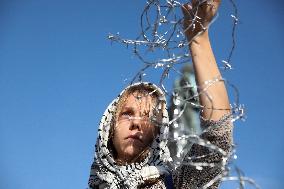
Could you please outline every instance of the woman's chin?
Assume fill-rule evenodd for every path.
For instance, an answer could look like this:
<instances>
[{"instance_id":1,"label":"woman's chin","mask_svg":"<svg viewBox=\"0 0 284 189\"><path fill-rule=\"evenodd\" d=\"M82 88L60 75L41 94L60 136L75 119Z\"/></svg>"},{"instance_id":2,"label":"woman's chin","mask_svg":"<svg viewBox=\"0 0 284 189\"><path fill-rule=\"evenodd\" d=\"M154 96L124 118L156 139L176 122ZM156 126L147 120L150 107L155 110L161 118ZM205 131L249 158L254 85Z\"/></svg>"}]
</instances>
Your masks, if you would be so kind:
<instances>
[{"instance_id":1,"label":"woman's chin","mask_svg":"<svg viewBox=\"0 0 284 189\"><path fill-rule=\"evenodd\" d=\"M128 146L125 150L123 154L120 159L124 159L126 162L130 162L140 154L143 150L144 149L138 150L138 148L133 146Z\"/></svg>"}]
</instances>

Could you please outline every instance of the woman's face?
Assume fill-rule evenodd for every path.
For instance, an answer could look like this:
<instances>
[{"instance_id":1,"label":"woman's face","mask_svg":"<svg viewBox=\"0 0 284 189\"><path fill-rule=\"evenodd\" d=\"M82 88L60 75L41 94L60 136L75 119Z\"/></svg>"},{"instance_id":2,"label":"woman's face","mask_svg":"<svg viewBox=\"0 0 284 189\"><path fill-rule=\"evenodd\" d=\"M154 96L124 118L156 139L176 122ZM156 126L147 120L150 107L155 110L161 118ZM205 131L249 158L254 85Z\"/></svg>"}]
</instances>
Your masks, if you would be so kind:
<instances>
[{"instance_id":1,"label":"woman's face","mask_svg":"<svg viewBox=\"0 0 284 189\"><path fill-rule=\"evenodd\" d=\"M149 95L146 96L144 95L139 96L139 93L135 92L127 97L125 102L122 104L121 108L118 113L114 130L113 144L117 153L117 160L124 162L131 162L142 153L143 153L146 148L151 145L152 142L157 133L158 130L150 120L148 115L151 115L153 107L153 98Z\"/></svg>"}]
</instances>

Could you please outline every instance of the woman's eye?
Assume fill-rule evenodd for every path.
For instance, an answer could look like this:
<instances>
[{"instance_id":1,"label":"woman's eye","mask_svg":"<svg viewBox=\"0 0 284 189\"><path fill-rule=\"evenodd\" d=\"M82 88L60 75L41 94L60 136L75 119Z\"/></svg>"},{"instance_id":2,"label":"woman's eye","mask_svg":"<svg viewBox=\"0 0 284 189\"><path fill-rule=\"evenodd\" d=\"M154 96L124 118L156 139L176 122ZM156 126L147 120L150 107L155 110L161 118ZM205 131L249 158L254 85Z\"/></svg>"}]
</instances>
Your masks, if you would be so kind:
<instances>
[{"instance_id":1,"label":"woman's eye","mask_svg":"<svg viewBox=\"0 0 284 189\"><path fill-rule=\"evenodd\" d=\"M128 115L128 116L132 114L129 112L122 112L121 115Z\"/></svg>"},{"instance_id":2,"label":"woman's eye","mask_svg":"<svg viewBox=\"0 0 284 189\"><path fill-rule=\"evenodd\" d=\"M132 115L131 112L125 111L127 112L122 112L119 117L121 119L130 119L128 118Z\"/></svg>"}]
</instances>

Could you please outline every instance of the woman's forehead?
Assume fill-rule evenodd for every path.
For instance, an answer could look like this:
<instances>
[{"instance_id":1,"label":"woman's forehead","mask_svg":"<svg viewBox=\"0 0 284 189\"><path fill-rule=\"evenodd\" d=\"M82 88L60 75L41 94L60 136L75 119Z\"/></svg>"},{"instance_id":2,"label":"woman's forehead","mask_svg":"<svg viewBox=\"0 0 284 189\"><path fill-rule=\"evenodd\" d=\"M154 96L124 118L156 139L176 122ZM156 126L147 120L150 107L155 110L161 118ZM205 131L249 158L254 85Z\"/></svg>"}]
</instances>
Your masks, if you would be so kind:
<instances>
[{"instance_id":1,"label":"woman's forehead","mask_svg":"<svg viewBox=\"0 0 284 189\"><path fill-rule=\"evenodd\" d=\"M141 108L142 107L148 107L148 106L153 104L153 98L149 95L147 96L143 95L143 96L139 94L130 94L125 100L125 102L123 104L123 108L132 108L138 106Z\"/></svg>"}]
</instances>

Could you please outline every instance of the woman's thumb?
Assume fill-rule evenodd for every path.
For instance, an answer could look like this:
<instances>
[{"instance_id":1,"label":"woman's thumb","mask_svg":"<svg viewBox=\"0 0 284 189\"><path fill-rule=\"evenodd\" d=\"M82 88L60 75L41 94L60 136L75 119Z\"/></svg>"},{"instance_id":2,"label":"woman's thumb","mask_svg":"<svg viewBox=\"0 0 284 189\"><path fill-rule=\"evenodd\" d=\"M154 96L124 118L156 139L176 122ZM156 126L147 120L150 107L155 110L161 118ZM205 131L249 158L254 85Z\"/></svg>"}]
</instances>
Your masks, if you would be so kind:
<instances>
[{"instance_id":1,"label":"woman's thumb","mask_svg":"<svg viewBox=\"0 0 284 189\"><path fill-rule=\"evenodd\" d=\"M190 3L186 3L188 4L183 4L182 7L182 11L185 17L189 17L190 15L191 9L192 11L192 5L191 7Z\"/></svg>"}]
</instances>

